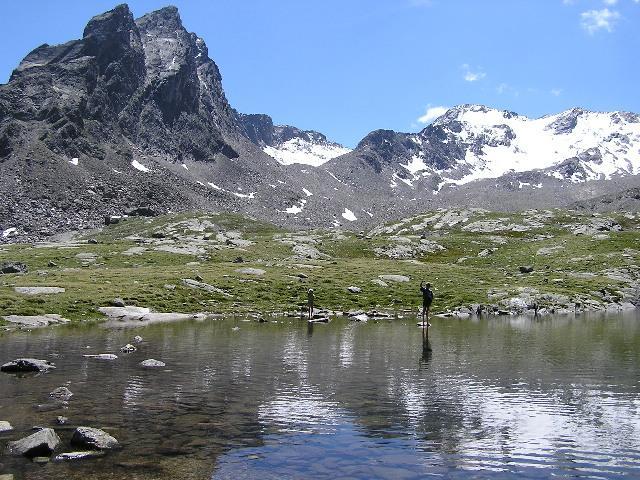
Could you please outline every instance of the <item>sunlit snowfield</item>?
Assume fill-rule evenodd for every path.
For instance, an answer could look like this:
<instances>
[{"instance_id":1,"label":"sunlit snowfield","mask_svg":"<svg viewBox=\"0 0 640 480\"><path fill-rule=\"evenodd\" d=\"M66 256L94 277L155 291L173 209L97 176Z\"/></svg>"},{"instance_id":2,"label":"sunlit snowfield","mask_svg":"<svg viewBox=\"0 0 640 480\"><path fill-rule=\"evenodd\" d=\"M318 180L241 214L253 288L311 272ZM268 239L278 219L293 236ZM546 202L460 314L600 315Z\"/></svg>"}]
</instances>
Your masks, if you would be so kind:
<instances>
[{"instance_id":1,"label":"sunlit snowfield","mask_svg":"<svg viewBox=\"0 0 640 480\"><path fill-rule=\"evenodd\" d=\"M25 459L0 458L0 473L13 473L16 479L79 479L384 478L405 479L441 476L448 478L510 478L517 474L525 478L637 478L640 474L640 319L635 313L629 316L570 317L535 320L528 318L496 318L488 320L435 320L427 343L413 320L361 324L339 319L310 329L304 321L294 319L262 324L237 319L160 325L134 330L107 330L97 326L14 334L0 338L0 360L29 356L52 359L58 367L53 373L32 377L0 376L0 415L17 429L1 441L27 436L34 425L53 426L67 446L74 427L80 425L103 428L119 439L124 448L101 459L39 466ZM136 334L144 338L139 351L109 363L82 357L83 353L116 352ZM66 410L42 411L50 390L67 383L74 394ZM137 364L148 357L166 361L166 370L143 371ZM54 426L57 415L69 416L69 426Z\"/></svg>"}]
</instances>

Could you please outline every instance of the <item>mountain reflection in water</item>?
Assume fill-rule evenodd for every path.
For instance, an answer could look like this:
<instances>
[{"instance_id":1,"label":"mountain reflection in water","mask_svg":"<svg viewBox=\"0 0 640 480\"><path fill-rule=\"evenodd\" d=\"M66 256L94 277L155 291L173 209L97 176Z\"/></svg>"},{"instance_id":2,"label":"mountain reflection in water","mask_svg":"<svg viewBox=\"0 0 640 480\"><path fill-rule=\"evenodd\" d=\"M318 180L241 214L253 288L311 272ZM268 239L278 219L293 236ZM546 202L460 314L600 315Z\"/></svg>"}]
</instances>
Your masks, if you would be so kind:
<instances>
[{"instance_id":1,"label":"mountain reflection in water","mask_svg":"<svg viewBox=\"0 0 640 480\"><path fill-rule=\"evenodd\" d=\"M295 320L264 324L230 320L161 325L134 330L108 330L97 328L58 329L0 337L0 361L25 356L53 359L58 368L49 374L32 377L0 376L1 419L12 422L17 431L2 435L3 441L28 435L33 425L54 426L66 446L74 425L103 427L121 441L123 449L96 460L74 463L49 463L41 467L22 459L2 457L0 473L13 473L16 479L289 478L421 478L432 475L454 478L579 476L583 478L630 478L640 473L640 325L635 315L545 319L501 318L486 320L434 320L427 339L413 321L350 323L340 319L308 329L306 322ZM48 392L67 382L74 395L66 409L44 412L33 407L47 402ZM86 353L116 352L136 334L145 338L138 351L110 363L81 357ZM157 358L167 363L165 370L142 370L137 363L147 358ZM62 414L69 417L69 428L55 427L55 417Z\"/></svg>"}]
</instances>

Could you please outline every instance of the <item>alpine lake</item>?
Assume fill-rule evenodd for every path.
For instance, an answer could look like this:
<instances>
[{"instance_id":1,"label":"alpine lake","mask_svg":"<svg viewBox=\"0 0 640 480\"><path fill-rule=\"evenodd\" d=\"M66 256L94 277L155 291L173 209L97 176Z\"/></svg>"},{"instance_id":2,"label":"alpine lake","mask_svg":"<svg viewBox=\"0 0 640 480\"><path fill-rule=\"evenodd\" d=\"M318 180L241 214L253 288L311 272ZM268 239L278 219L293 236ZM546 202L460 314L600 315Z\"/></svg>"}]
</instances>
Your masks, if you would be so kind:
<instances>
[{"instance_id":1,"label":"alpine lake","mask_svg":"<svg viewBox=\"0 0 640 480\"><path fill-rule=\"evenodd\" d=\"M337 317L327 324L309 325L305 319L280 317L262 324L243 316L152 325L142 328L109 328L99 325L79 325L13 333L0 338L0 359L35 357L54 361L56 369L37 375L0 374L0 417L11 422L15 431L0 433L0 444L29 435L35 426L53 427L62 440L60 452L73 450L68 441L77 425L103 429L118 439L122 447L96 459L37 463L22 457L0 456L0 473L16 479L237 479L338 478L343 479L504 478L638 478L640 474L640 319L636 311L623 314L587 314L543 317L519 316L462 319L434 317L428 333L416 326L416 316L358 323ZM48 392L65 385L75 394L66 402L52 403ZM118 359L110 361L84 357L85 353L118 352ZM139 364L150 357L167 363L163 369L143 369ZM137 336L143 337L136 352L124 354L118 350ZM57 416L68 417L66 425L56 425Z\"/></svg>"}]
</instances>

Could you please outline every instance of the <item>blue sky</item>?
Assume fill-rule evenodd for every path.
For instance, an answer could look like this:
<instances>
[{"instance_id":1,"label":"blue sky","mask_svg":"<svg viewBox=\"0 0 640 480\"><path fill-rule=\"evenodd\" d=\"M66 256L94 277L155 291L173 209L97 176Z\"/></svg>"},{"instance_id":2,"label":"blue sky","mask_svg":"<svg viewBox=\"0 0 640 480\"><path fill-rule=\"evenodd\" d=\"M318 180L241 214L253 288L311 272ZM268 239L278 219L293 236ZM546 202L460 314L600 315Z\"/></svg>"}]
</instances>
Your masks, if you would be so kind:
<instances>
[{"instance_id":1,"label":"blue sky","mask_svg":"<svg viewBox=\"0 0 640 480\"><path fill-rule=\"evenodd\" d=\"M185 27L206 39L210 55L221 68L226 93L232 105L243 113L269 113L274 121L317 130L346 145L353 146L370 131L379 128L417 132L442 108L464 103L479 103L536 117L577 106L595 110L627 110L640 112L639 72L640 32L640 0L197 0L181 1L133 0L128 2L136 17L171 3L179 7ZM12 70L29 51L43 43L57 44L80 36L89 17L114 7L117 3L103 0L23 0L3 2L0 35L0 82L6 82Z\"/></svg>"}]
</instances>

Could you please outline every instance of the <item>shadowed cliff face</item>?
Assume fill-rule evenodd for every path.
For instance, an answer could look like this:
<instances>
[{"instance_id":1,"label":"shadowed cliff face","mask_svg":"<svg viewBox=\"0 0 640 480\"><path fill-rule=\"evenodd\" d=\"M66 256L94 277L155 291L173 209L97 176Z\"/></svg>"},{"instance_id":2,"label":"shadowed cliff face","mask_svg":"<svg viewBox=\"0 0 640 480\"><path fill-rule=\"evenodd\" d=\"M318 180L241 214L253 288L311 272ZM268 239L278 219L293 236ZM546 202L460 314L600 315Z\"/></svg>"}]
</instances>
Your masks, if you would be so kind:
<instances>
[{"instance_id":1,"label":"shadowed cliff face","mask_svg":"<svg viewBox=\"0 0 640 480\"><path fill-rule=\"evenodd\" d=\"M148 14L135 22L128 6L122 5L90 20L81 39L56 46L43 45L29 54L14 72L9 83L0 89L4 117L30 122L46 122L39 126L45 130L40 138L52 152L72 156L91 152L72 141L81 138L88 144L110 141L116 144L124 140L161 154L207 160L220 153L233 159L238 155L224 137L237 138L237 120L224 95L218 70L214 62L208 58L205 42L184 29L176 8L170 7ZM3 121L2 141L4 157L14 149L22 128Z\"/></svg>"}]
</instances>

